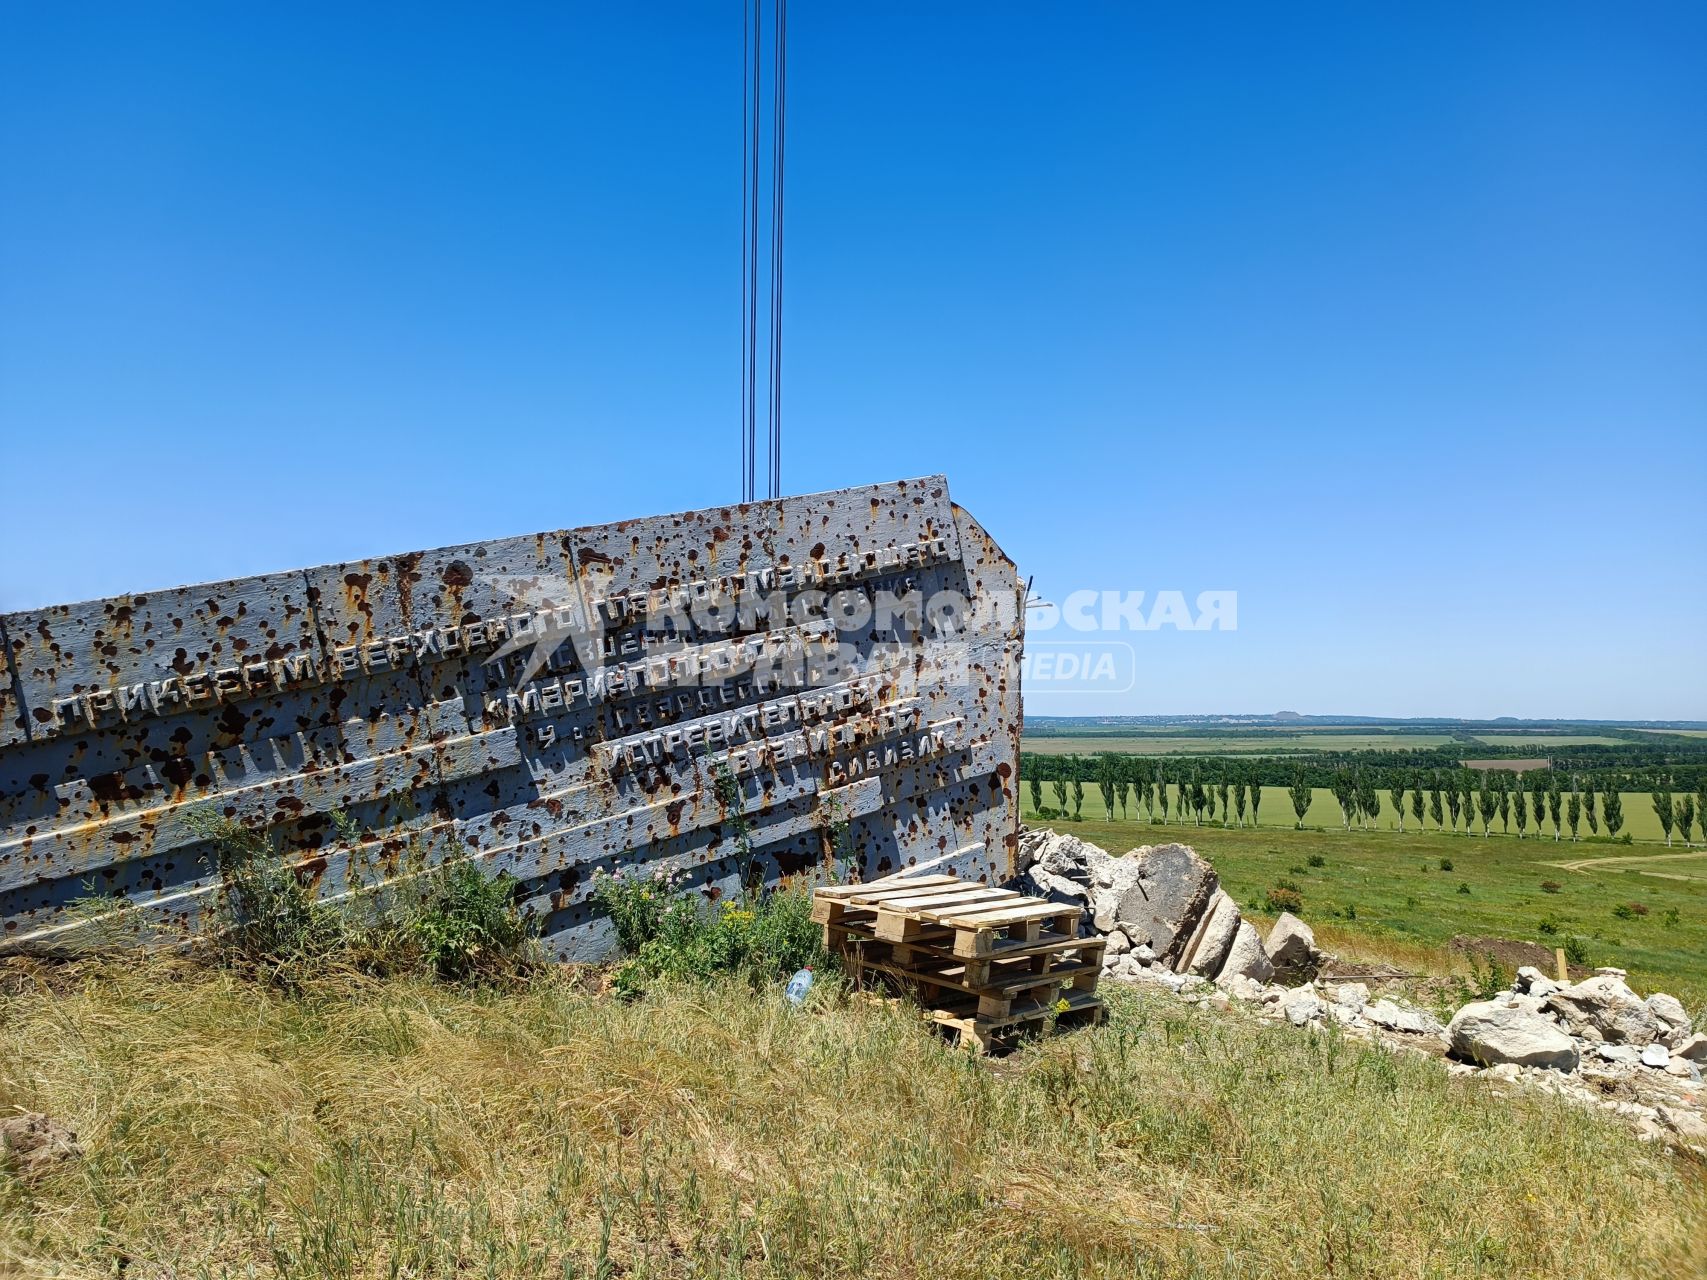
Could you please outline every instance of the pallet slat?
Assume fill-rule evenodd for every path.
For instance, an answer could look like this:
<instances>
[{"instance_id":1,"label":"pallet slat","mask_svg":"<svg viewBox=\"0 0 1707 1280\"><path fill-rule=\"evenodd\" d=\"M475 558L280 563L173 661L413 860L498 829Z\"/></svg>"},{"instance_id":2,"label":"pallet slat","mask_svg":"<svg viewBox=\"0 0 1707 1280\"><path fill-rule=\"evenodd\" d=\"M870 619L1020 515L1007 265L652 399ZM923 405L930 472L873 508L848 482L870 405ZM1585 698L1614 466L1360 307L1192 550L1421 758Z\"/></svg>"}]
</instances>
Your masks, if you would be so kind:
<instances>
[{"instance_id":1,"label":"pallet slat","mask_svg":"<svg viewBox=\"0 0 1707 1280\"><path fill-rule=\"evenodd\" d=\"M984 1052L1021 1034L1095 1023L1104 1015L1096 990L1105 939L1078 937L1080 913L1077 908L947 876L920 876L818 891L813 901L813 919L823 925L826 948L848 959L857 984L869 976L912 997L934 1021L971 1051Z\"/></svg>"}]
</instances>

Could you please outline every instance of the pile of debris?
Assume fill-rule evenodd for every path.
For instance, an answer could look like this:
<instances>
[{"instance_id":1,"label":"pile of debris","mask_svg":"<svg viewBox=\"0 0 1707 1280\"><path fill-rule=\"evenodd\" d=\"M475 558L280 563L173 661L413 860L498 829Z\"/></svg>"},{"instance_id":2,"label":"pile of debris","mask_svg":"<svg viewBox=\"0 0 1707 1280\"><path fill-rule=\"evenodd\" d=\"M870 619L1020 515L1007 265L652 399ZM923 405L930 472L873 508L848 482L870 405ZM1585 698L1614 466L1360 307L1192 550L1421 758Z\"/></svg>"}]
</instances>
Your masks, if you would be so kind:
<instances>
[{"instance_id":1,"label":"pile of debris","mask_svg":"<svg viewBox=\"0 0 1707 1280\"><path fill-rule=\"evenodd\" d=\"M1578 984L1555 983L1533 967L1520 968L1511 991L1460 1007L1448 1023L1398 997L1373 998L1368 983L1328 978L1333 958L1319 949L1307 924L1283 912L1264 938L1223 889L1212 866L1186 845L1143 846L1117 857L1072 835L1045 830L1021 830L1017 888L1025 893L1082 908L1083 931L1104 938L1104 977L1159 984L1188 1001L1228 1010L1238 1003L1301 1028L1335 1025L1349 1035L1386 1042L1448 1059L1448 1070L1537 1086L1581 1102L1602 1106L1633 1120L1641 1134L1690 1146L1707 1155L1707 1123L1701 1073L1707 1066L1707 1035L1695 1033L1682 1003L1666 993L1642 998L1628 987L1624 970L1605 968Z\"/></svg>"}]
</instances>

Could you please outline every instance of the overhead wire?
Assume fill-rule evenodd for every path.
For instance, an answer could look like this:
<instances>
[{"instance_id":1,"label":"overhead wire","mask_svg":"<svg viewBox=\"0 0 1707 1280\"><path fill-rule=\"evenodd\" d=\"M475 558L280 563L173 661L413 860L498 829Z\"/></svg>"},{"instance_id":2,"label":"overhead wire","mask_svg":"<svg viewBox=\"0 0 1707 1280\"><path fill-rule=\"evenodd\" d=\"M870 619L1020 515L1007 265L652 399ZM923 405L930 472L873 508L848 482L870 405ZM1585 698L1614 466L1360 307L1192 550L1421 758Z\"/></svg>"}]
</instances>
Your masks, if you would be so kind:
<instances>
[{"instance_id":1,"label":"overhead wire","mask_svg":"<svg viewBox=\"0 0 1707 1280\"><path fill-rule=\"evenodd\" d=\"M757 494L759 391L760 234L765 214L760 197L763 165L765 28L764 0L743 0L742 239L741 500L753 501ZM783 288L787 9L786 0L772 0L771 22L769 261L765 417L766 421L767 497L780 497L782 440L782 308Z\"/></svg>"}]
</instances>

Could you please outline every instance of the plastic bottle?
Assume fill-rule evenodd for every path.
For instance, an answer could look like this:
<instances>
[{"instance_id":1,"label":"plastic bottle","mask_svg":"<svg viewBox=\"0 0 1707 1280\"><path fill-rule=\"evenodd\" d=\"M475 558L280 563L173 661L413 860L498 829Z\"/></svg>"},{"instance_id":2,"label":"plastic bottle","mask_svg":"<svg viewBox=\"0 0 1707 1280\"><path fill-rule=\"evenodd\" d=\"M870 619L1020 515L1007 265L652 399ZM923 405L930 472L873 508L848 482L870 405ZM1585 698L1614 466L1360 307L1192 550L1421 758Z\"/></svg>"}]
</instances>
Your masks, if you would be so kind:
<instances>
[{"instance_id":1,"label":"plastic bottle","mask_svg":"<svg viewBox=\"0 0 1707 1280\"><path fill-rule=\"evenodd\" d=\"M803 1003L813 984L814 976L811 967L806 967L795 972L785 987L785 997L791 1005L798 1006Z\"/></svg>"}]
</instances>

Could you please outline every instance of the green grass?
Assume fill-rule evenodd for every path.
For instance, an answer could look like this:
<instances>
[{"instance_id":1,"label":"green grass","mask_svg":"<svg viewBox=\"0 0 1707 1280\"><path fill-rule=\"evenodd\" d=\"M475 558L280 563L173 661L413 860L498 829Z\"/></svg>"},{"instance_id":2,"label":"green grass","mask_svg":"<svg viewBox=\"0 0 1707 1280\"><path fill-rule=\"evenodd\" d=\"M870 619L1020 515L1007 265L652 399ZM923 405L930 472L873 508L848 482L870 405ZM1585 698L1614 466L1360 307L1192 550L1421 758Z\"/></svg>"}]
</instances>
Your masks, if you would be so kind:
<instances>
[{"instance_id":1,"label":"green grass","mask_svg":"<svg viewBox=\"0 0 1707 1280\"><path fill-rule=\"evenodd\" d=\"M1691 860L1668 858L1663 845L1633 845L1473 836L1342 830L1331 796L1319 792L1308 820L1319 828L1296 832L1283 790L1265 791L1262 827L1250 829L1102 820L1100 796L1087 794L1085 822L1054 824L1117 854L1143 843L1190 843L1211 862L1242 907L1257 901L1279 878L1297 882L1303 894L1305 919L1343 945L1414 968L1446 971L1452 960L1442 949L1456 935L1491 936L1558 946L1571 933L1588 939L1591 963L1626 967L1639 991L1668 990L1697 1010L1707 1002L1707 849ZM1547 864L1602 858L1643 858L1567 871ZM1634 901L1647 905L1649 914L1625 921L1613 915L1614 906ZM1556 922L1558 933L1548 936L1539 927L1546 918ZM1541 891L1544 879L1561 883L1558 894ZM1311 853L1323 857L1323 868L1308 866ZM1443 857L1454 864L1450 873L1439 869ZM1355 908L1355 920L1344 918L1347 906ZM1034 821L1025 788L1027 821Z\"/></svg>"},{"instance_id":2,"label":"green grass","mask_svg":"<svg viewBox=\"0 0 1707 1280\"><path fill-rule=\"evenodd\" d=\"M1476 740L1491 746L1535 747L1596 746L1611 746L1620 745L1622 740L1601 736L1577 736L1561 734L1515 733L1510 734L1482 731L1475 735Z\"/></svg>"},{"instance_id":3,"label":"green grass","mask_svg":"<svg viewBox=\"0 0 1707 1280\"><path fill-rule=\"evenodd\" d=\"M1606 837L1603 824L1600 838L1590 838L1586 820L1578 827L1582 839L1571 846L1568 825L1561 819L1563 836L1557 858L1666 853L1663 833L1652 807L1649 793L1621 793L1624 819L1622 834L1629 834L1637 843L1654 844L1659 848L1628 849ZM1291 830L1297 820L1285 787L1266 786L1260 816L1260 827ZM1315 788L1304 820L1306 827L1342 827L1340 808L1327 788ZM1085 782L1084 816L1104 816L1102 801L1094 783ZM1396 829L1388 795L1385 790L1380 791L1382 829ZM1690 852L1674 829L1672 853ZM1054 794L1048 781L1043 784L1045 806L1054 807ZM1028 782L1022 785L1025 814L1032 814ZM1408 833L1414 833L1415 824L1407 798L1405 822ZM1503 831L1496 816L1492 829L1492 839L1500 839ZM1703 834L1697 827L1694 848L1703 848ZM1425 815L1425 827L1431 835L1437 830ZM1703 859L1699 874L1707 877L1707 858ZM1552 841L1551 822L1545 826L1547 843ZM1528 837L1533 838L1536 829L1531 822ZM1515 823L1510 838L1516 842ZM1475 823L1479 838L1480 820ZM1537 858L1554 856L1536 853Z\"/></svg>"},{"instance_id":4,"label":"green grass","mask_svg":"<svg viewBox=\"0 0 1707 1280\"><path fill-rule=\"evenodd\" d=\"M952 1051L899 1007L871 1007L822 988L801 1014L741 981L662 988L636 1003L611 1000L564 976L504 994L411 980L310 985L294 995L167 959L69 971L11 969L0 1026L0 1106L48 1111L76 1126L88 1155L27 1187L0 1174L0 1274L80 1276L259 1276L314 1280L392 1277L908 1277L1045 1280L1079 1276L1622 1277L1689 1275L1707 1247L1707 1195L1699 1165L1638 1140L1620 1120L1537 1094L1502 1097L1486 1081L1450 1078L1436 1062L1129 990L1115 992L1108 1026L1044 1042L994 1066Z\"/></svg>"}]
</instances>

